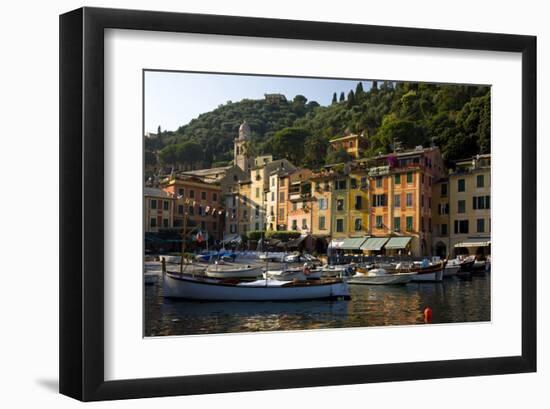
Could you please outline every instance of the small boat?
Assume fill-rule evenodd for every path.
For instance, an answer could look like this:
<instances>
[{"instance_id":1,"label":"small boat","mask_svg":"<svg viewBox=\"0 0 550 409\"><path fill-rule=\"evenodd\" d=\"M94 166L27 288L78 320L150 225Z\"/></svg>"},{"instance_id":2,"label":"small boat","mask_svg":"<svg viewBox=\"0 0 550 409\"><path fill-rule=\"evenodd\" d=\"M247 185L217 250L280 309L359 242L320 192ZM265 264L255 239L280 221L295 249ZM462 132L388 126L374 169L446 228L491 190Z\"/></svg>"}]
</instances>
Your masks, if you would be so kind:
<instances>
[{"instance_id":1,"label":"small boat","mask_svg":"<svg viewBox=\"0 0 550 409\"><path fill-rule=\"evenodd\" d=\"M425 261L420 263L415 262L405 267L402 263L398 263L393 269L388 269L388 273L396 273L415 272L416 274L412 277L412 281L417 281L440 282L443 280L443 270L445 266L445 262L429 263Z\"/></svg>"},{"instance_id":2,"label":"small boat","mask_svg":"<svg viewBox=\"0 0 550 409\"><path fill-rule=\"evenodd\" d=\"M461 268L460 263L458 262L453 262L456 260L449 260L445 266L444 270L443 271L443 277L451 277L457 275Z\"/></svg>"},{"instance_id":3,"label":"small boat","mask_svg":"<svg viewBox=\"0 0 550 409\"><path fill-rule=\"evenodd\" d=\"M323 265L321 268L321 273L323 277L341 277L353 275L352 274L354 270L354 267L350 265Z\"/></svg>"},{"instance_id":4,"label":"small boat","mask_svg":"<svg viewBox=\"0 0 550 409\"><path fill-rule=\"evenodd\" d=\"M413 277L418 273L414 272L409 272L389 274L384 268L376 268L370 270L365 273L361 272L356 273L355 275L348 279L348 284L365 285L388 285L405 284L411 281Z\"/></svg>"},{"instance_id":5,"label":"small boat","mask_svg":"<svg viewBox=\"0 0 550 409\"><path fill-rule=\"evenodd\" d=\"M262 269L260 266L256 266L236 264L231 264L219 261L214 264L208 266L205 272L206 276L214 278L256 278L261 277L262 273Z\"/></svg>"},{"instance_id":6,"label":"small boat","mask_svg":"<svg viewBox=\"0 0 550 409\"><path fill-rule=\"evenodd\" d=\"M345 281L338 279L299 282L264 279L250 282L240 282L236 280L216 280L209 278L195 278L167 272L164 277L163 284L163 292L165 297L209 301L279 301L325 299L350 299L349 287Z\"/></svg>"},{"instance_id":7,"label":"small boat","mask_svg":"<svg viewBox=\"0 0 550 409\"><path fill-rule=\"evenodd\" d=\"M469 256L465 258L458 261L460 262L460 273L470 272L472 269L474 265L475 261L475 256Z\"/></svg>"}]
</instances>

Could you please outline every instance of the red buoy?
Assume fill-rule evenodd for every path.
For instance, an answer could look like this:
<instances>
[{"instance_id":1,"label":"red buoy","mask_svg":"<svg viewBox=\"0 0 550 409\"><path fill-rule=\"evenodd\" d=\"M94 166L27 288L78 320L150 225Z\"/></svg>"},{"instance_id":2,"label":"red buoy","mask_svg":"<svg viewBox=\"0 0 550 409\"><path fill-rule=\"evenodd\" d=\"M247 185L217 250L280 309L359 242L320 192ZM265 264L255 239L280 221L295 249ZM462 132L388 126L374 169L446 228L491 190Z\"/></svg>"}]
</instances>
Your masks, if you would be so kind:
<instances>
[{"instance_id":1,"label":"red buoy","mask_svg":"<svg viewBox=\"0 0 550 409\"><path fill-rule=\"evenodd\" d=\"M423 312L424 318L424 322L427 323L432 323L432 310L430 307L426 307Z\"/></svg>"}]
</instances>

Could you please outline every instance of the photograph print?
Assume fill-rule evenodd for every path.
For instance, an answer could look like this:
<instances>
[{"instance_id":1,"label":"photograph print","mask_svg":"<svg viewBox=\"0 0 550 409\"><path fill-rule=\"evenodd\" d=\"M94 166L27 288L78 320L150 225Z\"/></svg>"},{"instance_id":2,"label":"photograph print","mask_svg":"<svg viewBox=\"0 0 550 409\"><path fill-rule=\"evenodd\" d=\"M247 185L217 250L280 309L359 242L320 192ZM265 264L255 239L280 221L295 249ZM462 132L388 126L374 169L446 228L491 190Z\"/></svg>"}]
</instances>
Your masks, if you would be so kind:
<instances>
[{"instance_id":1,"label":"photograph print","mask_svg":"<svg viewBox=\"0 0 550 409\"><path fill-rule=\"evenodd\" d=\"M390 80L295 77L246 74L143 70L143 149L144 337L310 330L340 328L491 322L491 86L480 84L447 84Z\"/></svg>"}]
</instances>

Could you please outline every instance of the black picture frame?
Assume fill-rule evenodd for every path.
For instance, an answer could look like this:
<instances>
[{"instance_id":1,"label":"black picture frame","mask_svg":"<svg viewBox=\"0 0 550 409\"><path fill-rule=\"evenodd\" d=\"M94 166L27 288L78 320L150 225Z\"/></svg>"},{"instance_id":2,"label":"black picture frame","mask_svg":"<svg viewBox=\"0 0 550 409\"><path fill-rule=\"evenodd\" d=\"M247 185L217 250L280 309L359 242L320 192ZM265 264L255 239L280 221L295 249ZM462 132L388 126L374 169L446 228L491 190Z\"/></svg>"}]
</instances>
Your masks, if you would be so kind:
<instances>
[{"instance_id":1,"label":"black picture frame","mask_svg":"<svg viewBox=\"0 0 550 409\"><path fill-rule=\"evenodd\" d=\"M536 62L536 37L532 36L376 26L227 16L93 8L82 8L60 15L60 392L76 399L88 401L319 386L532 372L536 371ZM104 29L120 29L211 34L309 40L510 52L522 53L522 140L521 144L522 200L522 264L521 279L522 355L485 358L318 368L107 381L104 377L104 70Z\"/></svg>"}]
</instances>

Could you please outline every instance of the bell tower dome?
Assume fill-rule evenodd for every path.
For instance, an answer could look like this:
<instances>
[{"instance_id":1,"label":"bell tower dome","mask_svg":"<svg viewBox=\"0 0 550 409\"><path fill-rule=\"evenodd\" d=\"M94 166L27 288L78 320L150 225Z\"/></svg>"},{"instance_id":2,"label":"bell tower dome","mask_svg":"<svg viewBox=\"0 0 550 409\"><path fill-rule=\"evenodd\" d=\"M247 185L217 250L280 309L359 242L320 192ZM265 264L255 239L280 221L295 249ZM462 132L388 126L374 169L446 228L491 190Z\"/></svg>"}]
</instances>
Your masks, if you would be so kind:
<instances>
[{"instance_id":1,"label":"bell tower dome","mask_svg":"<svg viewBox=\"0 0 550 409\"><path fill-rule=\"evenodd\" d=\"M234 164L246 172L249 172L255 159L248 155L247 150L250 135L251 131L248 124L245 120L239 127L238 133L238 137L234 139Z\"/></svg>"}]
</instances>

